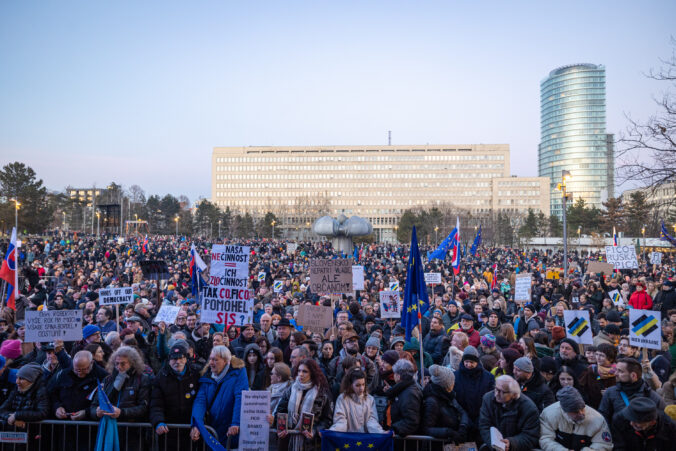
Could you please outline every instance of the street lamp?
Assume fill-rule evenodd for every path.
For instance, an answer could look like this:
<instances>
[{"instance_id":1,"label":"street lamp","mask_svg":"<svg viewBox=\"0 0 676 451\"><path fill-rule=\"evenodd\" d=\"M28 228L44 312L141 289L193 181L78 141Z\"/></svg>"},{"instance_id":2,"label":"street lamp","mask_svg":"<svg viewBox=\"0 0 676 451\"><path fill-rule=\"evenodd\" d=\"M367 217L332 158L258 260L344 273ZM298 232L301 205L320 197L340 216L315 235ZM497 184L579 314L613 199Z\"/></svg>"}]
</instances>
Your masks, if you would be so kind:
<instances>
[{"instance_id":1,"label":"street lamp","mask_svg":"<svg viewBox=\"0 0 676 451\"><path fill-rule=\"evenodd\" d=\"M434 229L435 233L435 244L438 243L438 233L439 227L437 226L436 225Z\"/></svg>"},{"instance_id":2,"label":"street lamp","mask_svg":"<svg viewBox=\"0 0 676 451\"><path fill-rule=\"evenodd\" d=\"M274 229L276 222L277 221L273 220L271 221L272 231L272 238L274 239L275 234Z\"/></svg>"},{"instance_id":3,"label":"street lamp","mask_svg":"<svg viewBox=\"0 0 676 451\"><path fill-rule=\"evenodd\" d=\"M562 195L563 221L563 240L564 254L563 258L564 268L564 277L568 277L568 269L567 234L567 200L570 195L572 200L572 193L567 193L566 181L572 178L570 171L566 170L562 170L562 182L557 185L556 190L561 191Z\"/></svg>"},{"instance_id":4,"label":"street lamp","mask_svg":"<svg viewBox=\"0 0 676 451\"><path fill-rule=\"evenodd\" d=\"M100 230L100 212L98 211L96 212L97 222L97 237L99 236Z\"/></svg>"},{"instance_id":5,"label":"street lamp","mask_svg":"<svg viewBox=\"0 0 676 451\"><path fill-rule=\"evenodd\" d=\"M645 252L646 243L646 239L645 235L646 231L646 227L645 223L642 227L641 231L643 238L643 249L642 253Z\"/></svg>"},{"instance_id":6,"label":"street lamp","mask_svg":"<svg viewBox=\"0 0 676 451\"><path fill-rule=\"evenodd\" d=\"M62 216L63 220L62 227L64 233L65 233L66 225L66 211L62 212Z\"/></svg>"},{"instance_id":7,"label":"street lamp","mask_svg":"<svg viewBox=\"0 0 676 451\"><path fill-rule=\"evenodd\" d=\"M17 232L17 236L19 232L18 227L18 211L21 205L17 198L11 198L10 201L13 201L15 204L15 228Z\"/></svg>"},{"instance_id":8,"label":"street lamp","mask_svg":"<svg viewBox=\"0 0 676 451\"><path fill-rule=\"evenodd\" d=\"M310 231L310 223L308 220L306 223L307 232L306 236L306 240L309 239Z\"/></svg>"},{"instance_id":9,"label":"street lamp","mask_svg":"<svg viewBox=\"0 0 676 451\"><path fill-rule=\"evenodd\" d=\"M175 233L176 237L178 234L178 230L179 216L177 213L174 219L175 223Z\"/></svg>"},{"instance_id":10,"label":"street lamp","mask_svg":"<svg viewBox=\"0 0 676 451\"><path fill-rule=\"evenodd\" d=\"M223 220L219 219L218 224L219 225L218 230L218 237L220 240L221 234L221 227L222 221Z\"/></svg>"}]
</instances>

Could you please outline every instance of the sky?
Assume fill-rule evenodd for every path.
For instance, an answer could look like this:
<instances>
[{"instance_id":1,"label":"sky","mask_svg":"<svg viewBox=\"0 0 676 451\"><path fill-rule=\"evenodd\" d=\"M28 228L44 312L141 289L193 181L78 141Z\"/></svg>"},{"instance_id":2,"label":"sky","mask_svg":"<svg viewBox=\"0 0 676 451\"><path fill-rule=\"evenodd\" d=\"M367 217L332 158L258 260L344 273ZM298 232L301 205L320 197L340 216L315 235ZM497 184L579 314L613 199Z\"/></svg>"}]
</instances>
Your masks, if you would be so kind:
<instances>
[{"instance_id":1,"label":"sky","mask_svg":"<svg viewBox=\"0 0 676 451\"><path fill-rule=\"evenodd\" d=\"M140 185L148 194L186 195L192 200L210 196L212 147L270 145L386 145L388 129L392 131L392 144L478 144L505 143L511 145L511 170L514 175L537 176L537 147L540 139L539 116L539 85L552 69L572 63L605 64L607 83L607 133L619 133L627 127L626 115L643 120L658 111L654 101L667 87L644 76L672 54L671 37L675 35L676 2L672 1L382 1L118 1L112 2L7 0L0 2L0 166L18 160L33 168L49 189L59 191L69 186Z\"/></svg>"}]
</instances>

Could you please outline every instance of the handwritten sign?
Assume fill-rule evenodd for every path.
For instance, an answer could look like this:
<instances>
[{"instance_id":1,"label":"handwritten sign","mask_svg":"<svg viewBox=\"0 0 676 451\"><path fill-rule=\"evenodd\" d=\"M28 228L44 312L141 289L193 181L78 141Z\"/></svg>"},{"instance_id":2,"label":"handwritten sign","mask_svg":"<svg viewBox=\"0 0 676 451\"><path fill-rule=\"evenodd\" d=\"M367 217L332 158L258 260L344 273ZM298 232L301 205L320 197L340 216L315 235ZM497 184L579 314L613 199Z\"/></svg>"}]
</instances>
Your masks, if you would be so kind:
<instances>
[{"instance_id":1,"label":"handwritten sign","mask_svg":"<svg viewBox=\"0 0 676 451\"><path fill-rule=\"evenodd\" d=\"M364 267L360 265L352 265L352 270L353 290L364 290Z\"/></svg>"},{"instance_id":2,"label":"handwritten sign","mask_svg":"<svg viewBox=\"0 0 676 451\"><path fill-rule=\"evenodd\" d=\"M613 265L615 269L638 269L638 263L636 253L636 249L632 246L606 246L606 260Z\"/></svg>"},{"instance_id":3,"label":"handwritten sign","mask_svg":"<svg viewBox=\"0 0 676 451\"><path fill-rule=\"evenodd\" d=\"M298 324L310 330L317 331L321 331L332 326L333 322L333 310L331 307L310 305L310 304L305 303L300 305L297 320Z\"/></svg>"},{"instance_id":4,"label":"handwritten sign","mask_svg":"<svg viewBox=\"0 0 676 451\"><path fill-rule=\"evenodd\" d=\"M248 390L241 393L241 427L239 441L239 449L243 451L255 451L268 449L269 433L269 424L267 420L267 415L270 414L270 396L271 392L267 390L255 391Z\"/></svg>"},{"instance_id":5,"label":"handwritten sign","mask_svg":"<svg viewBox=\"0 0 676 451\"><path fill-rule=\"evenodd\" d=\"M41 311L25 311L25 342L48 342L56 340L69 341L78 341L83 339L82 330L82 310L45 310Z\"/></svg>"},{"instance_id":6,"label":"handwritten sign","mask_svg":"<svg viewBox=\"0 0 676 451\"><path fill-rule=\"evenodd\" d=\"M531 298L531 279L532 277L530 273L526 273L524 274L520 274L516 277L515 284L515 289L514 300L518 302L520 301L529 302Z\"/></svg>"},{"instance_id":7,"label":"handwritten sign","mask_svg":"<svg viewBox=\"0 0 676 451\"><path fill-rule=\"evenodd\" d=\"M211 251L210 284L215 285L220 284L215 282L215 278L241 278L245 272L248 279L248 274L250 250L250 246L228 245L213 245ZM229 285L226 283L219 283L222 285Z\"/></svg>"},{"instance_id":8,"label":"handwritten sign","mask_svg":"<svg viewBox=\"0 0 676 451\"><path fill-rule=\"evenodd\" d=\"M130 287L122 287L120 288L112 288L100 289L98 293L99 295L99 301L100 305L128 304L133 302L133 289Z\"/></svg>"},{"instance_id":9,"label":"handwritten sign","mask_svg":"<svg viewBox=\"0 0 676 451\"><path fill-rule=\"evenodd\" d=\"M213 324L222 324L228 327L232 325L242 326L246 324L252 324L253 312L253 300L250 289L235 289L219 286L208 286L203 288L202 292L201 313L201 322L205 322Z\"/></svg>"},{"instance_id":10,"label":"handwritten sign","mask_svg":"<svg viewBox=\"0 0 676 451\"><path fill-rule=\"evenodd\" d=\"M381 318L401 318L401 310L402 306L400 300L400 291L381 291L379 294L380 306L380 310Z\"/></svg>"},{"instance_id":11,"label":"handwritten sign","mask_svg":"<svg viewBox=\"0 0 676 451\"><path fill-rule=\"evenodd\" d=\"M180 306L162 305L156 316L153 321L153 323L163 322L167 324L174 324L177 316L180 310Z\"/></svg>"},{"instance_id":12,"label":"handwritten sign","mask_svg":"<svg viewBox=\"0 0 676 451\"><path fill-rule=\"evenodd\" d=\"M441 284L441 273L424 273L424 277L426 285L432 285Z\"/></svg>"},{"instance_id":13,"label":"handwritten sign","mask_svg":"<svg viewBox=\"0 0 676 451\"><path fill-rule=\"evenodd\" d=\"M662 338L661 331L661 312L648 310L631 309L629 312L629 338L631 346L661 350L661 342Z\"/></svg>"},{"instance_id":14,"label":"handwritten sign","mask_svg":"<svg viewBox=\"0 0 676 451\"><path fill-rule=\"evenodd\" d=\"M353 292L352 269L351 259L314 259L310 261L310 283L311 291L316 294L327 293L343 293L347 294Z\"/></svg>"},{"instance_id":15,"label":"handwritten sign","mask_svg":"<svg viewBox=\"0 0 676 451\"><path fill-rule=\"evenodd\" d=\"M655 265L661 265L662 253L660 252L651 252L650 257L650 264Z\"/></svg>"},{"instance_id":16,"label":"handwritten sign","mask_svg":"<svg viewBox=\"0 0 676 451\"><path fill-rule=\"evenodd\" d=\"M298 247L298 244L296 243L287 243L286 248L287 254L292 255L295 253Z\"/></svg>"}]
</instances>

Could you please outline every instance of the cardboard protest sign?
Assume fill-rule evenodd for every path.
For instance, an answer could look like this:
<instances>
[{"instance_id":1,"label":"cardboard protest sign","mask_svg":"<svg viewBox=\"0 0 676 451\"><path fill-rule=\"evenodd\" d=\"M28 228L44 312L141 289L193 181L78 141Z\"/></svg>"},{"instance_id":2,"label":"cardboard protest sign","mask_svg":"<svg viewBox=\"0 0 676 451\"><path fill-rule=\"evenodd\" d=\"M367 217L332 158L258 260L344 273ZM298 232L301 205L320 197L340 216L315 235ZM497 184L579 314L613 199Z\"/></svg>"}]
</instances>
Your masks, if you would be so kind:
<instances>
[{"instance_id":1,"label":"cardboard protest sign","mask_svg":"<svg viewBox=\"0 0 676 451\"><path fill-rule=\"evenodd\" d=\"M398 291L400 290L400 286L399 281L393 281L389 282L389 290L392 291Z\"/></svg>"},{"instance_id":2,"label":"cardboard protest sign","mask_svg":"<svg viewBox=\"0 0 676 451\"><path fill-rule=\"evenodd\" d=\"M441 284L441 273L424 273L424 277L426 285L439 284Z\"/></svg>"},{"instance_id":3,"label":"cardboard protest sign","mask_svg":"<svg viewBox=\"0 0 676 451\"><path fill-rule=\"evenodd\" d=\"M244 451L255 451L268 449L270 426L266 416L270 413L270 398L271 392L267 390L253 391L247 390L241 392L241 419L239 441L239 450Z\"/></svg>"},{"instance_id":4,"label":"cardboard protest sign","mask_svg":"<svg viewBox=\"0 0 676 451\"><path fill-rule=\"evenodd\" d=\"M634 269L638 268L638 263L636 253L636 249L632 246L606 246L606 260L613 265L615 269Z\"/></svg>"},{"instance_id":5,"label":"cardboard protest sign","mask_svg":"<svg viewBox=\"0 0 676 451\"><path fill-rule=\"evenodd\" d=\"M229 285L227 279L232 278L241 278L243 273L248 277L250 246L228 245L220 245L216 244L212 246L211 255L211 264L209 272L210 276L210 285ZM222 277L226 281L219 281Z\"/></svg>"},{"instance_id":6,"label":"cardboard protest sign","mask_svg":"<svg viewBox=\"0 0 676 451\"><path fill-rule=\"evenodd\" d=\"M77 341L82 340L83 336L82 331L82 324L83 310L75 309L77 310L59 310L25 311L25 342L48 342L56 340L69 341Z\"/></svg>"},{"instance_id":7,"label":"cardboard protest sign","mask_svg":"<svg viewBox=\"0 0 676 451\"><path fill-rule=\"evenodd\" d=\"M298 244L294 243L287 243L286 248L287 254L291 255L295 253L298 247Z\"/></svg>"},{"instance_id":8,"label":"cardboard protest sign","mask_svg":"<svg viewBox=\"0 0 676 451\"><path fill-rule=\"evenodd\" d=\"M98 293L99 295L99 304L102 305L128 304L133 302L133 291L132 287L122 287L120 288L110 288L100 289Z\"/></svg>"},{"instance_id":9,"label":"cardboard protest sign","mask_svg":"<svg viewBox=\"0 0 676 451\"><path fill-rule=\"evenodd\" d=\"M587 273L594 274L603 272L605 274L611 274L614 270L614 266L610 263L595 261L590 261L587 267Z\"/></svg>"},{"instance_id":10,"label":"cardboard protest sign","mask_svg":"<svg viewBox=\"0 0 676 451\"><path fill-rule=\"evenodd\" d=\"M352 270L353 290L364 290L364 267L360 265L352 265Z\"/></svg>"},{"instance_id":11,"label":"cardboard protest sign","mask_svg":"<svg viewBox=\"0 0 676 451\"><path fill-rule=\"evenodd\" d=\"M624 300L619 290L612 290L608 292L608 295L611 300L615 306L624 306L625 304Z\"/></svg>"},{"instance_id":12,"label":"cardboard protest sign","mask_svg":"<svg viewBox=\"0 0 676 451\"><path fill-rule=\"evenodd\" d=\"M589 314L589 310L564 310L564 320L566 327L566 337L571 339L579 344L593 344L593 339Z\"/></svg>"},{"instance_id":13,"label":"cardboard protest sign","mask_svg":"<svg viewBox=\"0 0 676 451\"><path fill-rule=\"evenodd\" d=\"M349 294L353 292L352 269L352 264L350 259L312 259L310 262L310 288L313 293L317 294L334 293Z\"/></svg>"},{"instance_id":14,"label":"cardboard protest sign","mask_svg":"<svg viewBox=\"0 0 676 451\"><path fill-rule=\"evenodd\" d=\"M180 306L162 305L152 323L156 323L163 322L167 324L174 324L177 316L180 310Z\"/></svg>"},{"instance_id":15,"label":"cardboard protest sign","mask_svg":"<svg viewBox=\"0 0 676 451\"><path fill-rule=\"evenodd\" d=\"M660 252L651 252L650 257L650 264L655 265L661 265L662 253Z\"/></svg>"},{"instance_id":16,"label":"cardboard protest sign","mask_svg":"<svg viewBox=\"0 0 676 451\"><path fill-rule=\"evenodd\" d=\"M629 309L629 337L631 346L661 350L662 341L661 328L661 312L648 310Z\"/></svg>"},{"instance_id":17,"label":"cardboard protest sign","mask_svg":"<svg viewBox=\"0 0 676 451\"><path fill-rule=\"evenodd\" d=\"M531 298L531 281L532 277L530 273L521 273L523 274L518 274L515 280L515 289L514 300L518 302L530 302Z\"/></svg>"},{"instance_id":18,"label":"cardboard protest sign","mask_svg":"<svg viewBox=\"0 0 676 451\"><path fill-rule=\"evenodd\" d=\"M400 291L381 291L379 294L381 318L401 318L401 314Z\"/></svg>"},{"instance_id":19,"label":"cardboard protest sign","mask_svg":"<svg viewBox=\"0 0 676 451\"><path fill-rule=\"evenodd\" d=\"M310 304L305 303L300 305L297 320L298 324L309 330L323 332L325 328L330 328L333 323L333 310L331 307L310 305Z\"/></svg>"}]
</instances>

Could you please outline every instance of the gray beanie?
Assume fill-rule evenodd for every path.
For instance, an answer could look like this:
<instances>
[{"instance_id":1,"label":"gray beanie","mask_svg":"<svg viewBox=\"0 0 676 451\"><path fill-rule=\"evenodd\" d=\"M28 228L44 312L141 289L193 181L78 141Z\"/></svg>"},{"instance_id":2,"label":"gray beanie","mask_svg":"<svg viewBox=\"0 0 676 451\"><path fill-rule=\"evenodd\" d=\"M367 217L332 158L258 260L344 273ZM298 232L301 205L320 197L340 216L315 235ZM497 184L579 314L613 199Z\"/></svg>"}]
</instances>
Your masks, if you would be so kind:
<instances>
[{"instance_id":1,"label":"gray beanie","mask_svg":"<svg viewBox=\"0 0 676 451\"><path fill-rule=\"evenodd\" d=\"M367 341L365 345L366 347L371 346L378 348L380 348L380 341L377 337L371 336Z\"/></svg>"},{"instance_id":2,"label":"gray beanie","mask_svg":"<svg viewBox=\"0 0 676 451\"><path fill-rule=\"evenodd\" d=\"M452 388L455 382L455 377L452 369L441 366L435 364L429 367L429 372L431 376L431 381L445 389Z\"/></svg>"},{"instance_id":3,"label":"gray beanie","mask_svg":"<svg viewBox=\"0 0 676 451\"><path fill-rule=\"evenodd\" d=\"M514 361L514 362L513 366L524 372L529 373L533 373L534 371L534 367L530 359L526 357L521 357Z\"/></svg>"},{"instance_id":4,"label":"gray beanie","mask_svg":"<svg viewBox=\"0 0 676 451\"><path fill-rule=\"evenodd\" d=\"M462 360L472 360L478 362L479 362L479 354L477 350L474 346L470 345L465 348L463 353Z\"/></svg>"},{"instance_id":5,"label":"gray beanie","mask_svg":"<svg viewBox=\"0 0 676 451\"><path fill-rule=\"evenodd\" d=\"M16 377L27 380L31 383L33 383L41 376L43 372L42 368L39 364L33 363L29 363L18 370Z\"/></svg>"},{"instance_id":6,"label":"gray beanie","mask_svg":"<svg viewBox=\"0 0 676 451\"><path fill-rule=\"evenodd\" d=\"M559 390L556 395L560 403L561 408L565 412L578 412L584 408L585 408L585 403L582 397L577 389L571 386L567 386Z\"/></svg>"},{"instance_id":7,"label":"gray beanie","mask_svg":"<svg viewBox=\"0 0 676 451\"><path fill-rule=\"evenodd\" d=\"M403 337L396 337L392 339L389 349L394 349L394 345L398 342L405 343L405 341Z\"/></svg>"}]
</instances>

